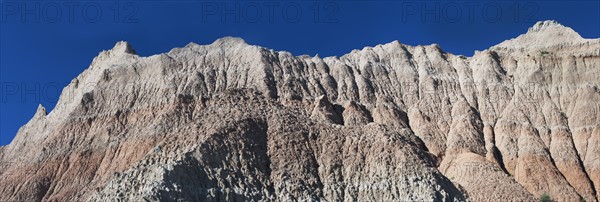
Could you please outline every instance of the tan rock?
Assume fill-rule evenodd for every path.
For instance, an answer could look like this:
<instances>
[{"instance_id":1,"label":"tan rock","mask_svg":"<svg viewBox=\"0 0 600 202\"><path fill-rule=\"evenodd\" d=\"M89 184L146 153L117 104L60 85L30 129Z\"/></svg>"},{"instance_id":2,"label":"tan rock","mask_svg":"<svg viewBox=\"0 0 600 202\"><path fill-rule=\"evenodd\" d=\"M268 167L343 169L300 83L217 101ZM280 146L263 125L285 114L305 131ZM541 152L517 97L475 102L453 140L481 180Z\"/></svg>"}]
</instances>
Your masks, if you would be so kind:
<instances>
[{"instance_id":1,"label":"tan rock","mask_svg":"<svg viewBox=\"0 0 600 202\"><path fill-rule=\"evenodd\" d=\"M552 21L536 23L527 33L475 54L471 57L457 56L442 50L438 45L410 46L396 42L355 50L341 57L294 56L290 53L249 45L239 38L226 37L208 45L191 44L162 54L140 58L126 41L117 43L113 49L101 52L89 67L64 88L56 107L49 114L41 105L31 120L21 128L11 144L0 148L0 199L11 201L88 201L251 200L278 201L300 200L355 201L532 201L545 192L558 201L598 201L600 187L600 78L600 40L582 38L571 29Z\"/></svg>"}]
</instances>

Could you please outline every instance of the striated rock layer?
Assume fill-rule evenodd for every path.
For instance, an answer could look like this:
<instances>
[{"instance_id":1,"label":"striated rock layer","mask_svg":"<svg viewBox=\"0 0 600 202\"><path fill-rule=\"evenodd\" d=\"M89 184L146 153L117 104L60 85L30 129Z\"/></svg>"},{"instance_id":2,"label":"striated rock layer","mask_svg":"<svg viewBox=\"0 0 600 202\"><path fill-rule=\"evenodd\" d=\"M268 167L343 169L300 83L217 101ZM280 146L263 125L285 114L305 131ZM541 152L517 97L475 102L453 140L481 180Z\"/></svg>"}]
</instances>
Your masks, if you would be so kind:
<instances>
[{"instance_id":1,"label":"striated rock layer","mask_svg":"<svg viewBox=\"0 0 600 202\"><path fill-rule=\"evenodd\" d=\"M600 184L600 39L582 39L576 32L553 21L536 23L527 33L467 57L454 55L443 51L438 45L410 46L396 42L357 50L340 57L299 56L247 44L240 38L222 38L209 45L190 44L163 54L140 58L128 43L120 42L94 59L91 65L65 88L56 107L49 114L41 105L31 120L21 128L11 144L0 148L0 198L4 201L237 201L241 200L292 201L535 201L544 193L559 201L599 201Z\"/></svg>"}]
</instances>

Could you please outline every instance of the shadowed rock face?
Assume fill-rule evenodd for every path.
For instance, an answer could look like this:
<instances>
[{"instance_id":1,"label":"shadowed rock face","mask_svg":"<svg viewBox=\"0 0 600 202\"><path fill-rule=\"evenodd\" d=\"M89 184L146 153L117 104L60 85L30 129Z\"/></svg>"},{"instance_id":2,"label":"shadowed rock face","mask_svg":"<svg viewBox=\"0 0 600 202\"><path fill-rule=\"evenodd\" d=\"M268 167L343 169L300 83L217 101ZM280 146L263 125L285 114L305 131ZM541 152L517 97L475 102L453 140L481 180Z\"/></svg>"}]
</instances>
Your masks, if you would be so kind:
<instances>
[{"instance_id":1,"label":"shadowed rock face","mask_svg":"<svg viewBox=\"0 0 600 202\"><path fill-rule=\"evenodd\" d=\"M576 32L553 21L538 22L527 33L469 57L457 56L442 51L439 46L409 46L395 42L357 50L340 57L294 56L289 53L250 45L238 38L222 38L209 45L190 44L159 55L139 57L128 43L120 42L111 50L101 52L87 69L65 88L57 105L49 114L41 105L32 119L21 128L11 144L0 148L0 199L11 201L113 201L121 199L133 201L224 201L255 200L278 201L303 200L352 201L533 201L545 192L558 201L598 201L600 186L600 39L582 39Z\"/></svg>"}]
</instances>

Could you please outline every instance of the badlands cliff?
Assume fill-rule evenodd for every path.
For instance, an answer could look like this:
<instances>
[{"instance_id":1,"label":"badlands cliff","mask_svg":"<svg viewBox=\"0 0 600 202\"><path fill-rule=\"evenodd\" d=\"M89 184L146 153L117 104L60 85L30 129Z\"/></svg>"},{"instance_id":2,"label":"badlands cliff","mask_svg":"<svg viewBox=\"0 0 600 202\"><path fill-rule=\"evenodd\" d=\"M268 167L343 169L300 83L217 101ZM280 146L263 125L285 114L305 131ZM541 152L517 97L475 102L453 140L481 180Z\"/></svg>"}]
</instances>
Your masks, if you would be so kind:
<instances>
[{"instance_id":1,"label":"badlands cliff","mask_svg":"<svg viewBox=\"0 0 600 202\"><path fill-rule=\"evenodd\" d=\"M144 57L138 56L127 42L119 42L110 50L101 52L86 70L65 87L55 108L49 113L41 105L31 120L21 128L11 144L0 148L0 201L335 201L536 201L543 193L558 201L599 201L600 184L600 40L583 38L573 30L554 21L537 22L524 34L468 57L446 53L438 45L410 46L396 42L355 50L341 57L295 56L289 53L246 44L242 39L227 37L208 45L190 44L167 53Z\"/></svg>"}]
</instances>

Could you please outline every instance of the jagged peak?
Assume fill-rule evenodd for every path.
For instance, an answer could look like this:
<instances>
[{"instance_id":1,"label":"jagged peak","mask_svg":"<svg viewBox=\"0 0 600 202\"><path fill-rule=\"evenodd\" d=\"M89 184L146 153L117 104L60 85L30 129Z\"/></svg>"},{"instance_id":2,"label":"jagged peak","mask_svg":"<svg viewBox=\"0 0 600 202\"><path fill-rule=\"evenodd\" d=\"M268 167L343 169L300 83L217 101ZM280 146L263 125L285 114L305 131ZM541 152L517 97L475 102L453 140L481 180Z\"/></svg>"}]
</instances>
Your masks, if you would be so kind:
<instances>
[{"instance_id":1,"label":"jagged peak","mask_svg":"<svg viewBox=\"0 0 600 202\"><path fill-rule=\"evenodd\" d=\"M553 20L547 20L545 21L540 21L536 23L528 29L527 33L519 35L518 37L505 41L495 46L491 47L493 49L497 48L506 49L536 50L551 47L564 46L564 45L581 43L586 42L576 31Z\"/></svg>"},{"instance_id":2,"label":"jagged peak","mask_svg":"<svg viewBox=\"0 0 600 202\"><path fill-rule=\"evenodd\" d=\"M37 118L46 116L47 114L45 107L44 108L42 104L39 104L35 113L34 118Z\"/></svg>"},{"instance_id":3,"label":"jagged peak","mask_svg":"<svg viewBox=\"0 0 600 202\"><path fill-rule=\"evenodd\" d=\"M187 49L203 49L208 48L210 49L215 48L219 49L235 47L242 46L250 46L250 45L246 43L244 39L237 37L225 36L227 37L220 38L209 44L199 44L194 42L190 42L182 48ZM175 48L171 51L175 50L179 50L181 48ZM255 47L259 47L261 46L257 46Z\"/></svg>"},{"instance_id":4,"label":"jagged peak","mask_svg":"<svg viewBox=\"0 0 600 202\"><path fill-rule=\"evenodd\" d=\"M109 51L112 53L123 53L132 54L136 54L136 52L133 48L128 42L124 41L120 41L115 44L115 46Z\"/></svg>"},{"instance_id":5,"label":"jagged peak","mask_svg":"<svg viewBox=\"0 0 600 202\"><path fill-rule=\"evenodd\" d=\"M547 20L545 21L540 21L536 22L533 26L528 29L528 33L531 32L536 32L543 31L549 29L557 28L562 29L569 29L558 22L554 20Z\"/></svg>"},{"instance_id":6,"label":"jagged peak","mask_svg":"<svg viewBox=\"0 0 600 202\"><path fill-rule=\"evenodd\" d=\"M226 45L224 46L231 45L248 45L245 41L245 40L239 37L236 37L228 36L216 40L211 44L213 45L217 45L221 46Z\"/></svg>"},{"instance_id":7,"label":"jagged peak","mask_svg":"<svg viewBox=\"0 0 600 202\"><path fill-rule=\"evenodd\" d=\"M194 47L196 46L198 46L200 45L194 42L190 42L185 46L183 47L187 48Z\"/></svg>"}]
</instances>

